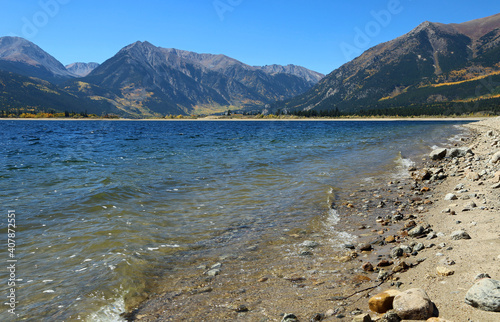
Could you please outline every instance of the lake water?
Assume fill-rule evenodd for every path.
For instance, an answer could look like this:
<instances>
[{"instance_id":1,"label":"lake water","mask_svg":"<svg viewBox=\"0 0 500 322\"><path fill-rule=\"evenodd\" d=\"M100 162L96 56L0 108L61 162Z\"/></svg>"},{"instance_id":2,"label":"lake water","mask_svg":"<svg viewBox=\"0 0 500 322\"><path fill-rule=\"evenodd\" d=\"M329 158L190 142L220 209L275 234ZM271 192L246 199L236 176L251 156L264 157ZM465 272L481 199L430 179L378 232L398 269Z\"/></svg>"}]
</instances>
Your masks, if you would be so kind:
<instances>
[{"instance_id":1,"label":"lake water","mask_svg":"<svg viewBox=\"0 0 500 322\"><path fill-rule=\"evenodd\" d=\"M338 193L349 190L371 180L390 180L407 175L406 169L410 162L429 152L432 145L444 145L463 131L459 122L423 121L247 121L243 122L187 121L23 121L0 120L0 225L2 242L1 261L7 263L9 252L6 246L8 210L15 211L17 225L15 239L17 318L8 312L8 304L0 307L0 321L120 320L118 316L124 309L124 298L146 291L161 274L171 274L191 257L214 253L236 252L249 240L273 238L273 232L298 227L327 214ZM9 271L5 263L0 271L2 298L7 303ZM335 226L336 220L332 212L327 225Z\"/></svg>"}]
</instances>

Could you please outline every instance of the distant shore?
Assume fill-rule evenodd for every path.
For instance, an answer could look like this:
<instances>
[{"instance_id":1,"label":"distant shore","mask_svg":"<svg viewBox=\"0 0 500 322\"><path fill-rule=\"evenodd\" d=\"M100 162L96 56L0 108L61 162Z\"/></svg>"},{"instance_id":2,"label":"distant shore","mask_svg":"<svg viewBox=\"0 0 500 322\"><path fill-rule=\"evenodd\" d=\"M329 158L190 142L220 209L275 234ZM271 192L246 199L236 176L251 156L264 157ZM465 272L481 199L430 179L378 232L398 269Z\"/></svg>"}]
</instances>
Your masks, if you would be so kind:
<instances>
[{"instance_id":1,"label":"distant shore","mask_svg":"<svg viewBox=\"0 0 500 322\"><path fill-rule=\"evenodd\" d=\"M203 118L194 118L172 119L117 119L95 118L80 118L76 119L72 118L2 118L0 121L10 121L8 120L17 121L117 121L121 122L134 121L150 121L148 122L159 121L163 122L166 121L219 121L217 122L226 121L330 121L334 122L345 121L478 121L490 119L493 117L442 117L444 118L436 117L406 117L396 118L392 117L370 118L224 118L207 117Z\"/></svg>"}]
</instances>

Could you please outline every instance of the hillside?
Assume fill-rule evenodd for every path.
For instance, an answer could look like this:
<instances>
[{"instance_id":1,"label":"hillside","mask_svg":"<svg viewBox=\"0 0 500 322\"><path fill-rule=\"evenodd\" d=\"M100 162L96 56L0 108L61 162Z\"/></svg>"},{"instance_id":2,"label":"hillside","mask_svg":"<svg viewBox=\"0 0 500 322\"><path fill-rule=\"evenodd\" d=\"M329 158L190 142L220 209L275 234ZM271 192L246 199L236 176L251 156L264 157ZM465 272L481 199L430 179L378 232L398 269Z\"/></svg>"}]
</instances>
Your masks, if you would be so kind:
<instances>
[{"instance_id":1,"label":"hillside","mask_svg":"<svg viewBox=\"0 0 500 322\"><path fill-rule=\"evenodd\" d=\"M500 97L500 14L460 24L446 24L425 22L407 34L388 42L380 44L364 52L361 56L342 66L328 75L309 91L290 100L274 104L275 109L285 109L291 111L330 110L337 109L342 112L351 113L366 110L407 107L450 106L471 102L476 108L480 101Z\"/></svg>"}]
</instances>

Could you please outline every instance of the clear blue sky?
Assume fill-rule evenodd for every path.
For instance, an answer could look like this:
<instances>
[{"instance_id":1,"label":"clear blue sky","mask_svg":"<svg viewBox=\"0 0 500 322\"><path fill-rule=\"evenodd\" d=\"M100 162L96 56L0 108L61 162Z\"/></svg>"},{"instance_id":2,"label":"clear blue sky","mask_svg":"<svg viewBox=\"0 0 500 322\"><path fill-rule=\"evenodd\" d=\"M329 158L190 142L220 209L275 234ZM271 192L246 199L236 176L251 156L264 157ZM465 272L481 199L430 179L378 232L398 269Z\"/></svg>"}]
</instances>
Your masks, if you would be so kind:
<instances>
[{"instance_id":1,"label":"clear blue sky","mask_svg":"<svg viewBox=\"0 0 500 322\"><path fill-rule=\"evenodd\" d=\"M295 64L327 74L353 58L354 49L363 51L379 43L393 39L410 31L424 21L458 23L495 14L500 12L500 0L452 1L426 0L360 0L356 1L308 0L125 0L0 0L0 36L17 35L32 41L64 64L80 61L101 63L115 54L123 47L138 40L148 41L157 46L168 48L175 48L203 53L224 54L251 65L282 64ZM378 21L372 13L380 14ZM359 37L359 30L366 35Z\"/></svg>"}]
</instances>

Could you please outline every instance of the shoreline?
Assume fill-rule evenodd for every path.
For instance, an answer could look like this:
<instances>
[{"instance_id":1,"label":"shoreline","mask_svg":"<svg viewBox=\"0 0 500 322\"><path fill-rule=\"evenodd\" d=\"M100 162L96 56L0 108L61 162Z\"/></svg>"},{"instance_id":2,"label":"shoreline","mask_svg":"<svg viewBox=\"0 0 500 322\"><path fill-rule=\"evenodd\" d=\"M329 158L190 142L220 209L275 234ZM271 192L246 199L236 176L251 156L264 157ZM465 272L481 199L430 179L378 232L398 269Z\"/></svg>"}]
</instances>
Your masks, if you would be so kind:
<instances>
[{"instance_id":1,"label":"shoreline","mask_svg":"<svg viewBox=\"0 0 500 322\"><path fill-rule=\"evenodd\" d=\"M94 119L84 118L80 119L64 118L2 118L0 121L80 121L84 121L88 122L92 121L115 122L166 122L207 121L212 122L235 121L245 122L254 121L262 122L285 121L312 121L326 121L330 122L353 121L364 121L362 122L379 121L389 122L396 121L468 121L473 122L487 120L495 117L445 117L441 118L437 117L433 117L425 118L427 117L404 118L383 117L381 118L300 118L247 118L249 119L243 118L208 118L186 119Z\"/></svg>"},{"instance_id":2,"label":"shoreline","mask_svg":"<svg viewBox=\"0 0 500 322\"><path fill-rule=\"evenodd\" d=\"M476 256L480 251L472 250L465 244L449 240L450 229L461 228L449 214L443 219L441 200L455 182L463 177L454 175L441 182L416 181L412 179L390 182L386 187L374 188L364 194L381 193L374 200L381 199L391 205L373 209L365 220L353 218L358 209L348 207L349 196L345 196L344 202L338 209L341 220L348 220L343 226L344 231L358 236L357 245L349 245L343 250L325 250L322 246L328 235L313 229L307 232L291 232L282 238L287 242L304 243L312 239L319 242L319 250L311 248L314 258L291 258L287 256L276 261L275 256L268 259L275 263L279 262L281 267L260 267L256 272L236 261L222 262L224 272L223 276L203 277L196 273L180 281L165 281L163 290L133 309L129 307L127 320L134 321L174 320L178 318L199 318L203 316L187 311L195 305L210 311L209 320L215 316L219 319L249 321L281 321L279 312L296 314L300 321L309 321L314 312L323 312L316 316L322 321L351 321L356 313L370 314L373 319L378 315L368 309L368 298L387 289L397 289L401 291L416 287L425 289L440 312L439 316L451 321L465 321L469 318L495 322L498 315L472 308L464 303L463 298L469 287L463 287L464 280L472 287L474 273L468 273L467 252L473 252ZM361 267L368 261L375 266L384 260L392 261L390 251L396 245L406 245L416 241L431 246L420 251L415 255L406 255L402 258L409 267L390 275L383 283L378 278L379 271L391 271L402 259L394 260L392 265L365 272ZM437 233L438 237L432 240L409 238L405 226L411 221L427 226ZM438 252L443 252L445 258L454 257L456 273L450 277L441 277L436 274L436 266L443 256L434 256ZM498 279L498 270L494 260L489 266L481 265L485 272ZM462 145L478 145L482 133L471 133L471 141ZM441 243L458 244L452 250L437 249ZM419 167L434 167L437 163L424 160ZM355 196L357 192L350 194L360 204L364 196ZM402 220L387 219L398 213L402 215ZM240 291L230 287L229 283L239 283ZM499 118L483 121L500 123ZM482 127L481 122L466 127ZM371 249L359 249L368 243ZM463 251L460 255L455 255L454 249ZM469 163L466 158L458 163ZM247 274L236 272L247 270ZM393 241L385 242L391 236ZM499 204L492 209L500 209ZM276 297L284 297L282 302ZM490 185L483 183L483 188Z\"/></svg>"}]
</instances>

